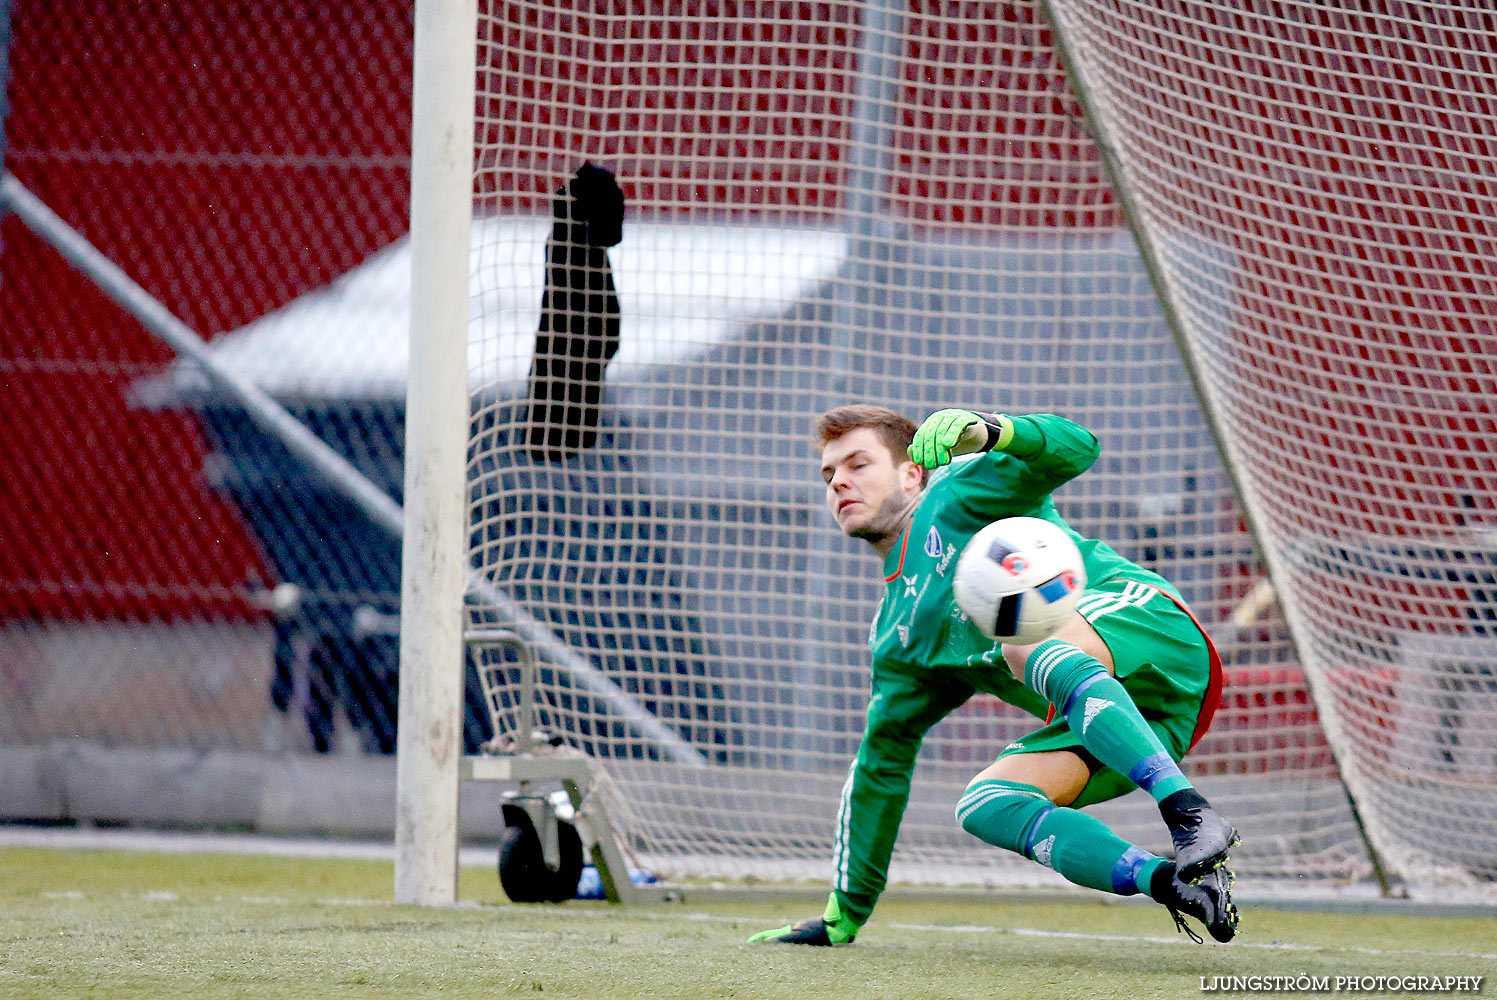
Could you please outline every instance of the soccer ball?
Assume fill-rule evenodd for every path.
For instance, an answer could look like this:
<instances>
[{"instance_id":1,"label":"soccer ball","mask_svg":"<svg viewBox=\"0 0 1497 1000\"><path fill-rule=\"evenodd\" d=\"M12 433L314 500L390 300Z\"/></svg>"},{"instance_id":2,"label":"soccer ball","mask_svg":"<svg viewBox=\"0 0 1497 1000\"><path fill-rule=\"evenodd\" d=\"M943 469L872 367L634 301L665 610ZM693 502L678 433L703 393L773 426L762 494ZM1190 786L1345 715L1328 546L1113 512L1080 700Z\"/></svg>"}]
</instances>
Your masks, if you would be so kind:
<instances>
[{"instance_id":1,"label":"soccer ball","mask_svg":"<svg viewBox=\"0 0 1497 1000\"><path fill-rule=\"evenodd\" d=\"M988 525L974 534L959 556L953 582L953 591L960 607L984 635L1005 643L1024 645L1038 642L1055 633L1075 609L1087 583L1083 560L1071 537L1057 525L1036 517L1009 517Z\"/></svg>"}]
</instances>

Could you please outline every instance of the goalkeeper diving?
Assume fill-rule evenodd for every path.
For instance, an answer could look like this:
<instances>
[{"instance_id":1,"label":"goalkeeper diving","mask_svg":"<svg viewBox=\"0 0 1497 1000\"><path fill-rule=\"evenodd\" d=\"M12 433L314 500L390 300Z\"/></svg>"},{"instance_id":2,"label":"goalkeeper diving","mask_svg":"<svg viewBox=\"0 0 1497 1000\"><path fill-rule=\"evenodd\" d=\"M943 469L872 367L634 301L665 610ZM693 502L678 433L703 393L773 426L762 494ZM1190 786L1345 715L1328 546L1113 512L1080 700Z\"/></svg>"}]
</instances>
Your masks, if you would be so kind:
<instances>
[{"instance_id":1,"label":"goalkeeper diving","mask_svg":"<svg viewBox=\"0 0 1497 1000\"><path fill-rule=\"evenodd\" d=\"M1227 862L1238 833L1187 780L1178 763L1206 731L1221 696L1221 662L1211 642L1168 580L1120 556L1103 542L1080 536L1058 515L1050 494L1094 464L1100 447L1091 432L1060 416L987 414L965 409L940 409L919 425L886 408L855 404L820 415L814 430L829 511L844 534L867 541L882 559L885 590L871 630L872 686L865 733L844 787L835 835L833 888L823 916L756 934L748 940L818 945L851 944L872 913L885 884L921 741L930 728L981 690L1048 721L1006 748L974 777L955 805L956 820L969 834L1053 869L1072 883L1119 895L1144 894L1166 907L1178 928L1200 941L1183 916L1198 920L1216 941L1231 941L1239 924ZM956 603L951 584L958 552L982 526L1009 516L1042 517L1069 532L1082 554L1089 585L1075 612L1052 636L1034 645L995 644L972 624ZM1140 789L1153 798L1174 843L1173 860L1125 841L1083 808Z\"/></svg>"}]
</instances>

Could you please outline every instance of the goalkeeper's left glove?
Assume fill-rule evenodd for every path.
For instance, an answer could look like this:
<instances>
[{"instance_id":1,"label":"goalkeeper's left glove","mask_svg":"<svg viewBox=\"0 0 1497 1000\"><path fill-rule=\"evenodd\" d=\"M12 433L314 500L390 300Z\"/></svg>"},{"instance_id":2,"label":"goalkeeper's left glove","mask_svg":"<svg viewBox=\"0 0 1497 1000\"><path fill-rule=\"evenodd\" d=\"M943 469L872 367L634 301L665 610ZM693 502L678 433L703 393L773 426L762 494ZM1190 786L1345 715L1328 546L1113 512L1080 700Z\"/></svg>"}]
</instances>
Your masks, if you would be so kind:
<instances>
[{"instance_id":1,"label":"goalkeeper's left glove","mask_svg":"<svg viewBox=\"0 0 1497 1000\"><path fill-rule=\"evenodd\" d=\"M925 419L915 433L908 450L910 459L925 468L932 469L947 465L955 456L1005 447L1013 437L1013 420L1002 414L983 414L972 410L948 408L936 411Z\"/></svg>"},{"instance_id":2,"label":"goalkeeper's left glove","mask_svg":"<svg viewBox=\"0 0 1497 1000\"><path fill-rule=\"evenodd\" d=\"M748 939L748 944L768 941L817 946L829 946L853 943L859 928L851 919L841 913L835 892L830 895L824 916L803 921L796 924L759 932Z\"/></svg>"}]
</instances>

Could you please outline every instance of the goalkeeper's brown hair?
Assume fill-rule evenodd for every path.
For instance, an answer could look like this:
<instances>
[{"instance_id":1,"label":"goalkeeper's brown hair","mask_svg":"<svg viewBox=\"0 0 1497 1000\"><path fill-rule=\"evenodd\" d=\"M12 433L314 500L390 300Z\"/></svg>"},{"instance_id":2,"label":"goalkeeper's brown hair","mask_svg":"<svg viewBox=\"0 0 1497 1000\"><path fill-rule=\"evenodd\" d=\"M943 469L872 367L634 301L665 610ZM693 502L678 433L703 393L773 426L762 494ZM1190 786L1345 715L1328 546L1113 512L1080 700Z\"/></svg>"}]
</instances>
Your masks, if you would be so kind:
<instances>
[{"instance_id":1,"label":"goalkeeper's brown hair","mask_svg":"<svg viewBox=\"0 0 1497 1000\"><path fill-rule=\"evenodd\" d=\"M828 443L858 429L871 428L891 453L896 465L909 460L908 449L917 428L916 424L906 416L885 407L869 404L853 404L834 408L821 414L813 423L813 442L818 451L825 448ZM922 486L929 471L922 469Z\"/></svg>"}]
</instances>

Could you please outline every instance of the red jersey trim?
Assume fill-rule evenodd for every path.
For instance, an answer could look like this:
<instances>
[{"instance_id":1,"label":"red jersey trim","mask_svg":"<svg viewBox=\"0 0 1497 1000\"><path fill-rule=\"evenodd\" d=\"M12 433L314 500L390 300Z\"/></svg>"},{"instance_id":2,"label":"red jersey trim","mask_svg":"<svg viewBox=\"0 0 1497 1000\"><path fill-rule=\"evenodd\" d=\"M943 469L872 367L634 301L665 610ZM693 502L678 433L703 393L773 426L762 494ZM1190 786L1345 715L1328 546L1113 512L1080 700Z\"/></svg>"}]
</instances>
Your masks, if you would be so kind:
<instances>
[{"instance_id":1,"label":"red jersey trim","mask_svg":"<svg viewBox=\"0 0 1497 1000\"><path fill-rule=\"evenodd\" d=\"M908 521L906 525L901 543L899 561L894 573L883 578L886 583L892 582L901 574L907 548L908 541L912 526L912 521Z\"/></svg>"},{"instance_id":2,"label":"red jersey trim","mask_svg":"<svg viewBox=\"0 0 1497 1000\"><path fill-rule=\"evenodd\" d=\"M1207 689L1204 695L1201 710L1186 753L1195 747L1208 729L1220 704L1225 681L1223 664L1218 651L1206 630L1188 606L1165 591L1161 591L1189 616L1200 632L1207 646L1210 666L1210 672Z\"/></svg>"},{"instance_id":3,"label":"red jersey trim","mask_svg":"<svg viewBox=\"0 0 1497 1000\"><path fill-rule=\"evenodd\" d=\"M1141 584L1155 590L1170 600L1192 620L1202 637L1208 650L1209 668L1208 686L1204 694L1201 708L1186 753L1194 748L1209 728L1220 703L1224 686L1224 667L1218 651L1209 634L1189 607L1167 591L1148 584Z\"/></svg>"}]
</instances>

